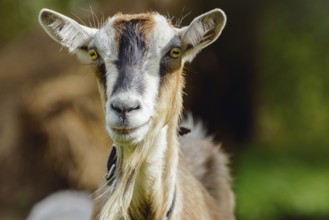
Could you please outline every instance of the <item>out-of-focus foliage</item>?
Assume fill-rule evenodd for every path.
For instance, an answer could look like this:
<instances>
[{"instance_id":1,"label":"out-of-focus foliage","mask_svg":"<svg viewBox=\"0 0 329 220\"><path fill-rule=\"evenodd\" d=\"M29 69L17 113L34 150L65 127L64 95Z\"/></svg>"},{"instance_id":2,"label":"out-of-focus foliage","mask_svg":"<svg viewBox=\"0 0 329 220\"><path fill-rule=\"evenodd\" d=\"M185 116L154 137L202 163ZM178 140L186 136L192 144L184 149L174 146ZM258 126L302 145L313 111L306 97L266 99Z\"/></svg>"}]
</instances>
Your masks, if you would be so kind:
<instances>
[{"instance_id":1,"label":"out-of-focus foliage","mask_svg":"<svg viewBox=\"0 0 329 220\"><path fill-rule=\"evenodd\" d=\"M272 149L262 149L257 146L249 146L253 148L243 152L236 162L237 164L235 172L236 176L236 192L238 204L237 209L238 219L249 220L259 220L264 219L268 220L289 219L301 219L323 220L328 218L329 202L329 190L328 185L329 181L328 170L329 169L327 156L329 150L313 151L309 151L309 144L295 146L291 144L289 145L272 145L263 147L272 147ZM297 147L302 150L296 152ZM285 147L287 150L280 150Z\"/></svg>"},{"instance_id":2,"label":"out-of-focus foliage","mask_svg":"<svg viewBox=\"0 0 329 220\"><path fill-rule=\"evenodd\" d=\"M258 123L260 124L258 136L259 139L274 142L291 141L310 142L322 140L329 144L329 101L329 42L328 38L329 34L329 23L328 14L329 2L324 0L312 1L303 0L301 1L272 1L264 10L260 18L259 35L259 56L257 62L259 65L258 80L260 103L259 110ZM328 147L326 144L321 147Z\"/></svg>"},{"instance_id":3,"label":"out-of-focus foliage","mask_svg":"<svg viewBox=\"0 0 329 220\"><path fill-rule=\"evenodd\" d=\"M324 0L314 1L301 0L303 1L269 1L259 14L257 31L258 53L256 60L258 68L257 75L257 90L256 94L259 101L256 110L256 125L255 138L245 151L240 152L237 162L236 175L237 211L240 219L260 220L293 219L328 219L329 213L329 165L328 161L329 149L329 55L329 25L328 14L329 2Z\"/></svg>"},{"instance_id":4,"label":"out-of-focus foliage","mask_svg":"<svg viewBox=\"0 0 329 220\"><path fill-rule=\"evenodd\" d=\"M37 24L37 20L38 14L41 8L45 7L60 11L64 13L70 13L78 8L82 10L89 10L90 7L97 8L97 6L102 0L97 1L81 0L67 0L63 1L55 0L35 0L31 1L17 0L2 0L0 3L0 15L1 23L0 42L6 42L20 36L25 33Z\"/></svg>"}]
</instances>

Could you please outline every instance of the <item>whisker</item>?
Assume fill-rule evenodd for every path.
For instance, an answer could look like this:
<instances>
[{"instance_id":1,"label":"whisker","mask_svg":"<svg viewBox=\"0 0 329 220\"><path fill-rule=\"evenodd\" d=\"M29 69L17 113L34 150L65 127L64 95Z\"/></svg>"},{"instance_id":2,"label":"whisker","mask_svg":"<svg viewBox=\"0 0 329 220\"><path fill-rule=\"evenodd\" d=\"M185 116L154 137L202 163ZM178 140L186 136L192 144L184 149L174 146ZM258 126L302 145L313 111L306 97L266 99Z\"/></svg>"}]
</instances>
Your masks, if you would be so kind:
<instances>
[{"instance_id":1,"label":"whisker","mask_svg":"<svg viewBox=\"0 0 329 220\"><path fill-rule=\"evenodd\" d=\"M101 14L101 23L99 27L100 28L105 22L105 17L103 11Z\"/></svg>"},{"instance_id":2,"label":"whisker","mask_svg":"<svg viewBox=\"0 0 329 220\"><path fill-rule=\"evenodd\" d=\"M80 23L86 26L88 25L79 17L79 16L72 12L71 13L72 15L80 21Z\"/></svg>"},{"instance_id":3,"label":"whisker","mask_svg":"<svg viewBox=\"0 0 329 220\"><path fill-rule=\"evenodd\" d=\"M184 15L183 15L185 8L185 6L182 10L180 17L177 21L175 25L175 27L181 27L183 21L187 16L191 14L191 11Z\"/></svg>"}]
</instances>

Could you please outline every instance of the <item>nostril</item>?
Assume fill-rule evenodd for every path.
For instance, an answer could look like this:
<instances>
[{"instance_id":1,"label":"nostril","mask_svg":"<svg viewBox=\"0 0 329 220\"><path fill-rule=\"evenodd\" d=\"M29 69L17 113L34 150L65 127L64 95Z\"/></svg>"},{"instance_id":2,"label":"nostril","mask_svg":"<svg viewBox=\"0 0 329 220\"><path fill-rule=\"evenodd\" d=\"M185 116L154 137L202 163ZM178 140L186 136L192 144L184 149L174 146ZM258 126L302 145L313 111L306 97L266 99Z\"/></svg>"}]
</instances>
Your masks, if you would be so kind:
<instances>
[{"instance_id":1,"label":"nostril","mask_svg":"<svg viewBox=\"0 0 329 220\"><path fill-rule=\"evenodd\" d=\"M119 113L122 113L123 111L123 109L119 106L115 106L112 102L111 105L110 105L113 110Z\"/></svg>"},{"instance_id":2,"label":"nostril","mask_svg":"<svg viewBox=\"0 0 329 220\"><path fill-rule=\"evenodd\" d=\"M140 105L138 103L137 105L130 107L127 108L127 112L131 112L131 111L140 109Z\"/></svg>"},{"instance_id":3,"label":"nostril","mask_svg":"<svg viewBox=\"0 0 329 220\"><path fill-rule=\"evenodd\" d=\"M116 100L114 100L110 105L111 109L120 114L124 114L137 110L139 110L141 107L140 103L137 101L130 102L126 101L125 102Z\"/></svg>"}]
</instances>

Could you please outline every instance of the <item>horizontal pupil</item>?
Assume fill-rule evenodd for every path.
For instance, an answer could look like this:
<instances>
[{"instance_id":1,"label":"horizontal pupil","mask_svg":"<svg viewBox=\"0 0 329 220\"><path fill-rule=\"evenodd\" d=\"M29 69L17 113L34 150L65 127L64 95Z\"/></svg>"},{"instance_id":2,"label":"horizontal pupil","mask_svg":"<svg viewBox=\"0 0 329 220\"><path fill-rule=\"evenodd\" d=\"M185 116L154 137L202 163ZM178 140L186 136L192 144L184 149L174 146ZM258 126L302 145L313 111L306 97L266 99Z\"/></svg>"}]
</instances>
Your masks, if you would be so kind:
<instances>
[{"instance_id":1,"label":"horizontal pupil","mask_svg":"<svg viewBox=\"0 0 329 220\"><path fill-rule=\"evenodd\" d=\"M180 56L181 51L178 49L172 49L170 52L170 53L172 57L176 57Z\"/></svg>"},{"instance_id":2,"label":"horizontal pupil","mask_svg":"<svg viewBox=\"0 0 329 220\"><path fill-rule=\"evenodd\" d=\"M89 54L92 59L97 59L97 53L94 51L89 51Z\"/></svg>"}]
</instances>

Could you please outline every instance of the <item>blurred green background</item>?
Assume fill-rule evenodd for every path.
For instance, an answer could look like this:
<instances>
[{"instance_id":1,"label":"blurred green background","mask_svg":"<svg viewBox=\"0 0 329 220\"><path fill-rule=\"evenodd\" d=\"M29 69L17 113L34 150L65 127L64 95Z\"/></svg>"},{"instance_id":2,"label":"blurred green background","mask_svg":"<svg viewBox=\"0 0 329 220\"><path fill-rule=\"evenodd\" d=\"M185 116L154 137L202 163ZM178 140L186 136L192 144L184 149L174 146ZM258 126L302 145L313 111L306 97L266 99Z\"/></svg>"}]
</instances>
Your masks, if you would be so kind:
<instances>
[{"instance_id":1,"label":"blurred green background","mask_svg":"<svg viewBox=\"0 0 329 220\"><path fill-rule=\"evenodd\" d=\"M101 0L35 0L31 1L15 0L0 0L1 37L0 57L4 58L16 44L19 52L19 47L28 43L30 38L45 37L37 22L38 11L45 6L77 19L77 17L92 24L91 9L99 18L111 15L119 11L129 13L156 10L177 20L186 15L182 23L186 25L196 16L210 9L219 7L227 13L228 23L222 35L216 43L202 52L195 60L193 64L187 66L187 94L184 106L205 121L209 128L209 132L224 144L224 148L232 155L232 168L237 205L236 209L237 219L246 220L320 220L329 219L329 63L329 21L328 16L329 0L292 0L288 1L280 0L257 1L199 0L113 0L109 1ZM11 70L0 66L0 79L4 81ZM53 56L63 56L58 47ZM7 127L2 124L0 132L4 133ZM14 65L20 65L23 60L17 60ZM2 109L7 107L2 101ZM5 97L3 92L0 97Z\"/></svg>"}]
</instances>

